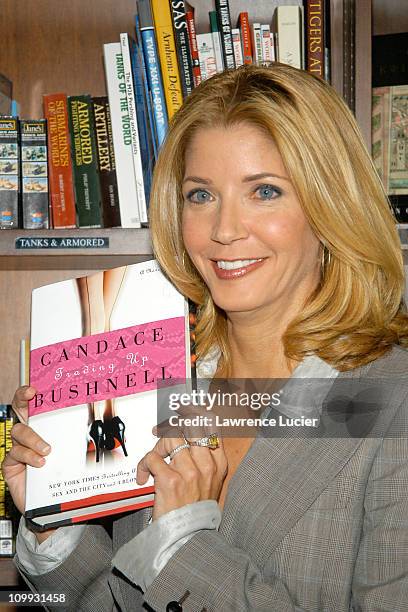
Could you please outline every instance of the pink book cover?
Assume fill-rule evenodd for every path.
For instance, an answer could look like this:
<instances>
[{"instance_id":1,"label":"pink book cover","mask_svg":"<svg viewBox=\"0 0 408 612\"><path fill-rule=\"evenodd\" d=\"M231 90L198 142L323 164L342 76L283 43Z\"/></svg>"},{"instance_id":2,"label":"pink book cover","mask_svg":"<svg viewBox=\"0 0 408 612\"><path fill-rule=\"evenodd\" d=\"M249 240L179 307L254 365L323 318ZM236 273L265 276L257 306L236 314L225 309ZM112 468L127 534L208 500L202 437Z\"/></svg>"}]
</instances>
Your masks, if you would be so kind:
<instances>
[{"instance_id":1,"label":"pink book cover","mask_svg":"<svg viewBox=\"0 0 408 612\"><path fill-rule=\"evenodd\" d=\"M30 383L36 390L36 395L29 404L29 425L52 446L44 466L39 469L28 466L26 488L26 517L37 530L78 522L105 515L153 505L154 491L152 479L141 487L136 482L136 465L157 441L151 430L157 422L157 386L171 386L175 380L191 377L189 314L187 301L162 274L157 263L153 260L47 285L33 291L31 312Z\"/></svg>"}]
</instances>

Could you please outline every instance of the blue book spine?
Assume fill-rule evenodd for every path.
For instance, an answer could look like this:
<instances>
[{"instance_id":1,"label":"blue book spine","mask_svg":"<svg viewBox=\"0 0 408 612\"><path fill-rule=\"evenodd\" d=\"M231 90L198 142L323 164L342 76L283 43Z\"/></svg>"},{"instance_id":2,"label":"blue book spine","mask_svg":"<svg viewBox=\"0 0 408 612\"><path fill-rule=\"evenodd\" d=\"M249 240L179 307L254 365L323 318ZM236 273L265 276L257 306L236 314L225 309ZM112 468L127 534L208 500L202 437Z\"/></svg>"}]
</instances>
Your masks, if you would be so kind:
<instances>
[{"instance_id":1,"label":"blue book spine","mask_svg":"<svg viewBox=\"0 0 408 612\"><path fill-rule=\"evenodd\" d=\"M149 143L153 148L154 160L156 160L158 155L158 142L154 117L152 97L149 89L147 72L144 58L142 38L141 36L139 15L136 13L135 20L135 24L136 42L138 50L138 56L142 79L142 83L144 90L144 102L148 117L148 131Z\"/></svg>"},{"instance_id":2,"label":"blue book spine","mask_svg":"<svg viewBox=\"0 0 408 612\"><path fill-rule=\"evenodd\" d=\"M139 132L139 136L144 184L146 203L148 203L150 194L152 175L152 169L154 161L154 151L151 134L149 117L145 97L145 90L143 84L143 79L141 63L140 50L137 44L131 41L130 46L130 51L135 95L137 120Z\"/></svg>"},{"instance_id":3,"label":"blue book spine","mask_svg":"<svg viewBox=\"0 0 408 612\"><path fill-rule=\"evenodd\" d=\"M168 127L168 118L163 85L160 69L159 59L157 49L154 32L154 28L141 28L141 35L145 62L149 88L152 101L154 118L158 143L159 148L164 141Z\"/></svg>"}]
</instances>

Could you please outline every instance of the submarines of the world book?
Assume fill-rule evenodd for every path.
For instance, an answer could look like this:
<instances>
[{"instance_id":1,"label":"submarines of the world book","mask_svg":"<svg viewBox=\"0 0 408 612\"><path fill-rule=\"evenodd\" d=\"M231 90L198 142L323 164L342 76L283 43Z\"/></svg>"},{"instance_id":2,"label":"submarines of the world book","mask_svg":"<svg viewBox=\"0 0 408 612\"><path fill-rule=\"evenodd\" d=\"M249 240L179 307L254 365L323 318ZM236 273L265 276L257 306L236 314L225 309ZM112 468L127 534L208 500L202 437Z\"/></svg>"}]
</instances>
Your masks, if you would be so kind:
<instances>
[{"instance_id":1,"label":"submarines of the world book","mask_svg":"<svg viewBox=\"0 0 408 612\"><path fill-rule=\"evenodd\" d=\"M33 290L31 320L30 383L38 392L29 405L29 424L52 448L42 468L27 467L25 515L33 528L43 529L153 505L154 491L152 478L143 487L136 484L136 466L145 453L152 449L157 440L151 430L157 421L157 388L191 376L190 321L188 302L163 275L157 263L153 260L47 285Z\"/></svg>"}]
</instances>

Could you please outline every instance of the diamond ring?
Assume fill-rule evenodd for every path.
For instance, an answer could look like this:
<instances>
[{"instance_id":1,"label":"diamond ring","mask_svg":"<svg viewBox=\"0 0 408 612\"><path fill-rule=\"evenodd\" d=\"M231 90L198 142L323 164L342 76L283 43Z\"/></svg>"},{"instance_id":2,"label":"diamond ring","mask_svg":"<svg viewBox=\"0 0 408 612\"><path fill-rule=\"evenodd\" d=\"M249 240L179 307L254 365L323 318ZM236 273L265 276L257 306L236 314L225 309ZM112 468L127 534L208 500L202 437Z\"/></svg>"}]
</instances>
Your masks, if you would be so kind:
<instances>
[{"instance_id":1,"label":"diamond ring","mask_svg":"<svg viewBox=\"0 0 408 612\"><path fill-rule=\"evenodd\" d=\"M215 450L215 449L219 448L220 444L219 438L217 434L214 433L195 441L190 441L190 445L193 446L207 447L211 450Z\"/></svg>"},{"instance_id":2,"label":"diamond ring","mask_svg":"<svg viewBox=\"0 0 408 612\"><path fill-rule=\"evenodd\" d=\"M185 449L189 449L191 445L190 444L189 442L184 442L186 443L181 444L169 452L168 457L169 457L171 461L175 455L181 451Z\"/></svg>"}]
</instances>

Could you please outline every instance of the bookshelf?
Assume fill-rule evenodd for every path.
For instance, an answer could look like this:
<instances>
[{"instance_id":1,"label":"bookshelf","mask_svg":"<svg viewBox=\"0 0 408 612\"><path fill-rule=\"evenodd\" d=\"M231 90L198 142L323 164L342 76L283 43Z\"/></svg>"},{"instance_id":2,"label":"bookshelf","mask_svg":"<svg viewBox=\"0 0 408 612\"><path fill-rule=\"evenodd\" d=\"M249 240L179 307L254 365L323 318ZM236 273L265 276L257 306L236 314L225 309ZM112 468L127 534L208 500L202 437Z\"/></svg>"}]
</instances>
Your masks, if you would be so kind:
<instances>
[{"instance_id":1,"label":"bookshelf","mask_svg":"<svg viewBox=\"0 0 408 612\"><path fill-rule=\"evenodd\" d=\"M120 31L132 34L134 25L135 0L71 0L67 2L52 0L1 0L2 19L0 25L0 71L13 81L14 97L20 102L21 116L34 119L42 117L42 94L62 91L68 94L90 93L97 96L106 94L102 53L103 43L118 41ZM92 271L142 261L152 257L148 230L103 229L99 230L67 230L53 231L7 230L0 232L0 315L4 339L0 361L0 402L10 403L18 382L19 347L20 339L29 335L30 290L44 284L86 274ZM398 0L355 0L355 79L356 116L368 147L371 141L371 33L384 33L408 30L408 5ZM347 34L345 16L352 0L329 0L331 13L331 68L333 85L341 95L350 82L350 66L345 62ZM110 239L107 248L50 249L16 249L16 239L29 236L38 238L83 237ZM292 4L295 0L230 0L231 16L234 23L240 10L248 10L252 21L269 22L273 10L277 4ZM196 9L197 32L208 31L208 11L213 8L213 0L189 0ZM0 585L20 584L11 559L0 559Z\"/></svg>"}]
</instances>

